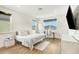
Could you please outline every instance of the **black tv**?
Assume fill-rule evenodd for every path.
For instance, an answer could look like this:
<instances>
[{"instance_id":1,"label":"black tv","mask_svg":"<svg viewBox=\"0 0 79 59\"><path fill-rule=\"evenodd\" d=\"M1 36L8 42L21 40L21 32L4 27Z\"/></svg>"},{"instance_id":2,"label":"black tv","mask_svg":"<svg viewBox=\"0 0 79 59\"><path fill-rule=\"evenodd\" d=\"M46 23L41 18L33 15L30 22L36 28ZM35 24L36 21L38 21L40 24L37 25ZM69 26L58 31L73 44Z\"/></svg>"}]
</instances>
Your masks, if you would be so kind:
<instances>
[{"instance_id":1,"label":"black tv","mask_svg":"<svg viewBox=\"0 0 79 59\"><path fill-rule=\"evenodd\" d=\"M74 16L73 15L71 7L69 6L66 17L67 19L68 25L70 30L71 29L76 29Z\"/></svg>"}]
</instances>

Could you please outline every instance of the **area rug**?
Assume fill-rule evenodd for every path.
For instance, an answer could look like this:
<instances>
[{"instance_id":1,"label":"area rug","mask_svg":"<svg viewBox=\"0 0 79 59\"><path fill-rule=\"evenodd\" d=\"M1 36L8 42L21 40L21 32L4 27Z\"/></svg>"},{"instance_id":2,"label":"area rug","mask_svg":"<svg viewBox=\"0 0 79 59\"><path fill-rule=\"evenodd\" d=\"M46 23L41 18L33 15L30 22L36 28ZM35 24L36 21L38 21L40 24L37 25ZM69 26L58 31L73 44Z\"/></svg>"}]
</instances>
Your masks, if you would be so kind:
<instances>
[{"instance_id":1,"label":"area rug","mask_svg":"<svg viewBox=\"0 0 79 59\"><path fill-rule=\"evenodd\" d=\"M45 41L41 42L39 44L35 45L35 49L43 51L44 50L45 50L50 43L49 41Z\"/></svg>"}]
</instances>

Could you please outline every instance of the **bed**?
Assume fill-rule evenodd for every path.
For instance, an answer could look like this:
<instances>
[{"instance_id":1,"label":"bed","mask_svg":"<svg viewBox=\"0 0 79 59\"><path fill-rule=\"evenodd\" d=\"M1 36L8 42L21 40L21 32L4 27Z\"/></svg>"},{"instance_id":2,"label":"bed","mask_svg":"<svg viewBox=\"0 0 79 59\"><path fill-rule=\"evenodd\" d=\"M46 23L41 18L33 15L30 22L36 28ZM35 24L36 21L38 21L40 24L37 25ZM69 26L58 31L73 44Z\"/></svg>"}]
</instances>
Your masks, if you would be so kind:
<instances>
[{"instance_id":1,"label":"bed","mask_svg":"<svg viewBox=\"0 0 79 59\"><path fill-rule=\"evenodd\" d=\"M18 35L16 36L16 40L22 43L23 46L28 47L32 50L34 46L34 44L39 43L37 42L43 41L44 37L45 39L45 34L41 33L42 34L31 34L26 36L22 36Z\"/></svg>"}]
</instances>

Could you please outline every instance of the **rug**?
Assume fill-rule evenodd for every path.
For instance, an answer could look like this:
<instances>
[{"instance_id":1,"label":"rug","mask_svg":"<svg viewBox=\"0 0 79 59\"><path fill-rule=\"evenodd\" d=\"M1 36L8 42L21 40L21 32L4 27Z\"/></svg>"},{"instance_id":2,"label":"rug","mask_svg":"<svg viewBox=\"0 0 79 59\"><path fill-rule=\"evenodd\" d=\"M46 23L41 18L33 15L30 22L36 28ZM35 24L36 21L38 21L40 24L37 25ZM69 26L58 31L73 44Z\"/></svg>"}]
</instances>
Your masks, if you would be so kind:
<instances>
[{"instance_id":1,"label":"rug","mask_svg":"<svg viewBox=\"0 0 79 59\"><path fill-rule=\"evenodd\" d=\"M50 43L49 41L45 41L41 42L39 44L35 45L35 49L43 51L44 50L45 50Z\"/></svg>"}]
</instances>

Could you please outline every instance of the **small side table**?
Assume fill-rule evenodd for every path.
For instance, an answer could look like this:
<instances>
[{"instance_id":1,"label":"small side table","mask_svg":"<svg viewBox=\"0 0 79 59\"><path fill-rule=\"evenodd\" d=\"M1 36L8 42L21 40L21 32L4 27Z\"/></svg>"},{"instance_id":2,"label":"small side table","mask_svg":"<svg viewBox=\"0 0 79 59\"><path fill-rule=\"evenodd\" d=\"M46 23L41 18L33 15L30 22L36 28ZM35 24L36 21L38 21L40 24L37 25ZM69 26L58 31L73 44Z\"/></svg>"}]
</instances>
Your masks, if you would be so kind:
<instances>
[{"instance_id":1,"label":"small side table","mask_svg":"<svg viewBox=\"0 0 79 59\"><path fill-rule=\"evenodd\" d=\"M12 39L6 38L8 39L4 39L4 47L10 47L14 45L15 45L15 43L14 39Z\"/></svg>"}]
</instances>

